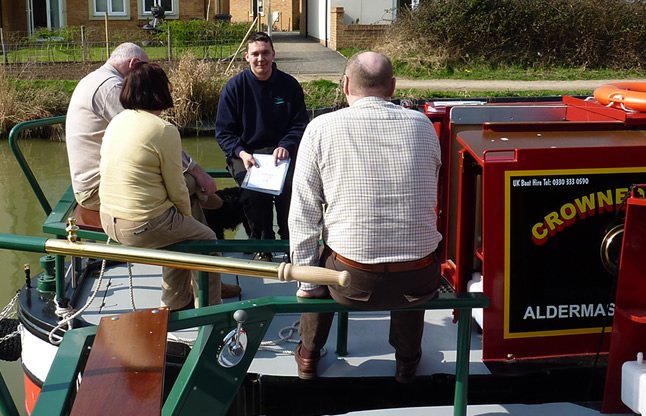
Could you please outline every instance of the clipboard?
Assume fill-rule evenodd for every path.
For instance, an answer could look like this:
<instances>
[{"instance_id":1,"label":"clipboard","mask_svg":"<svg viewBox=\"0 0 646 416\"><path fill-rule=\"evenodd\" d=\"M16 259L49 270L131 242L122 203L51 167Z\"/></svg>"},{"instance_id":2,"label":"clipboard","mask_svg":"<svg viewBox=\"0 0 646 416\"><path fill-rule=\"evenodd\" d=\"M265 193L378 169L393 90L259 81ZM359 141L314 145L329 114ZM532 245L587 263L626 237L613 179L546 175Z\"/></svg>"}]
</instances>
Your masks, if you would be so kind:
<instances>
[{"instance_id":1,"label":"clipboard","mask_svg":"<svg viewBox=\"0 0 646 416\"><path fill-rule=\"evenodd\" d=\"M277 165L274 165L273 159L273 155L269 154L252 154L257 163L257 166L253 166L248 170L244 179L241 185L242 188L279 196L282 192L285 180L291 159L279 160Z\"/></svg>"}]
</instances>

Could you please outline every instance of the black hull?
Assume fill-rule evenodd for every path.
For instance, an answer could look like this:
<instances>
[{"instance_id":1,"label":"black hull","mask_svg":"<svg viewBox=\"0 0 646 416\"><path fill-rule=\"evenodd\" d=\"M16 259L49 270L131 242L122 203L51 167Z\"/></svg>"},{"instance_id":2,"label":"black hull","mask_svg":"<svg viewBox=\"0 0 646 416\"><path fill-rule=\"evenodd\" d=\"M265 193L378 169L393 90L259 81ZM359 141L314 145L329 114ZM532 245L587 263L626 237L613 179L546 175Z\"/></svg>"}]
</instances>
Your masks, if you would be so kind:
<instances>
[{"instance_id":1,"label":"black hull","mask_svg":"<svg viewBox=\"0 0 646 416\"><path fill-rule=\"evenodd\" d=\"M229 416L315 416L323 414L343 414L354 411L392 408L434 406L452 406L454 398L455 375L449 374L435 374L416 378L412 384L404 385L398 383L391 377L367 378L327 378L310 381L305 381L295 378L249 375L229 411ZM478 375L469 377L469 405L498 403L503 404L519 403L532 404L559 402L572 402L598 409L603 397L605 367L601 365L596 367L567 367L556 369L545 369L522 374Z\"/></svg>"}]
</instances>

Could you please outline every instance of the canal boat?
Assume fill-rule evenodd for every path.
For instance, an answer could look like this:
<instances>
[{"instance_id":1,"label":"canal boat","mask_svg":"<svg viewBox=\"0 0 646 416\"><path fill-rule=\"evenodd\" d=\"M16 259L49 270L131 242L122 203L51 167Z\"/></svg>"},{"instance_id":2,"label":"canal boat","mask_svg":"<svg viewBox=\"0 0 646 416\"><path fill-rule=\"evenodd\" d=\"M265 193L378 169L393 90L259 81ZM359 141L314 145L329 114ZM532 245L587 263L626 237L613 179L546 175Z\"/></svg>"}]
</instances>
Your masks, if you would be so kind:
<instances>
[{"instance_id":1,"label":"canal boat","mask_svg":"<svg viewBox=\"0 0 646 416\"><path fill-rule=\"evenodd\" d=\"M295 280L344 283L352 277L318 269L302 271L280 260L288 249L288 241L250 241L240 232L236 239L213 242L187 242L160 250L137 249L108 244L98 223L77 207L70 189L51 207L17 145L25 130L64 123L63 117L20 123L9 136L12 148L45 214L43 230L49 237L0 235L0 249L44 252L39 272L25 271L28 282L18 296L27 409L30 414L93 414L96 410L141 413L148 408L152 414L293 415L348 414L467 414L566 415L629 414L640 390L627 402L622 400L621 366L645 347L639 304L630 295L639 280L639 270L630 262L637 258L646 175L646 113L603 106L591 98L565 96L506 100L435 100L412 105L411 111L423 111L435 125L441 145L443 165L440 173L438 223L444 239L439 251L444 285L439 296L420 307L427 310L422 359L415 382L403 386L394 381L394 353L387 343L388 311L351 311L329 300L295 298ZM225 282L241 284L242 296L219 305L172 313L158 307L161 264L197 269L204 283L207 271L220 271ZM336 324L319 367L320 378L312 381L298 380L293 351L298 339L298 314L313 311L335 311ZM272 263L252 261L248 252L272 251L275 259ZM3 405L9 414L16 410L3 394ZM225 171L211 170L215 178L226 175ZM217 250L223 257L203 255ZM634 248L625 256L624 247Z\"/></svg>"}]
</instances>

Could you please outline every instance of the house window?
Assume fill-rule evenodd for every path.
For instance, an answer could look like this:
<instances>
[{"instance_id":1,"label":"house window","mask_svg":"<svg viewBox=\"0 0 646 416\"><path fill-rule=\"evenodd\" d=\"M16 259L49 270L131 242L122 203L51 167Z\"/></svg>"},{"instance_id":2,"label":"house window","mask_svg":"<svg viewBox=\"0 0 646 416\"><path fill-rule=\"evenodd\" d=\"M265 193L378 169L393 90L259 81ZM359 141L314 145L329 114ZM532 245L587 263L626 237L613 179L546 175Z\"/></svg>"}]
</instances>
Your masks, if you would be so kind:
<instances>
[{"instance_id":1,"label":"house window","mask_svg":"<svg viewBox=\"0 0 646 416\"><path fill-rule=\"evenodd\" d=\"M93 0L94 11L94 15L103 15L107 12L109 16L127 16L127 0Z\"/></svg>"},{"instance_id":2,"label":"house window","mask_svg":"<svg viewBox=\"0 0 646 416\"><path fill-rule=\"evenodd\" d=\"M177 0L143 0L142 7L143 15L151 15L151 8L157 5L162 6L166 15L177 15Z\"/></svg>"}]
</instances>

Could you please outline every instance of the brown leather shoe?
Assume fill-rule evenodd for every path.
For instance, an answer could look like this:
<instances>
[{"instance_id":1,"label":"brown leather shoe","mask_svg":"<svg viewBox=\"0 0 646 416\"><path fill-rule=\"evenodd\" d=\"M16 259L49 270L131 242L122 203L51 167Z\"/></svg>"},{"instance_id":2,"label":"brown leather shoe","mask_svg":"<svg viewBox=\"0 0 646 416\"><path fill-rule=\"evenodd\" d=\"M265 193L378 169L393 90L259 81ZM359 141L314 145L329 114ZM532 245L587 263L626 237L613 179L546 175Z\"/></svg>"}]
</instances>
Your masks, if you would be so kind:
<instances>
[{"instance_id":1,"label":"brown leather shoe","mask_svg":"<svg viewBox=\"0 0 646 416\"><path fill-rule=\"evenodd\" d=\"M221 283L221 296L223 299L226 298L230 298L239 297L241 293L241 288L239 285L231 284Z\"/></svg>"},{"instance_id":2,"label":"brown leather shoe","mask_svg":"<svg viewBox=\"0 0 646 416\"><path fill-rule=\"evenodd\" d=\"M405 384L412 383L415 377L417 368L421 358L421 352L413 361L396 360L396 367L395 380L400 383Z\"/></svg>"},{"instance_id":3,"label":"brown leather shoe","mask_svg":"<svg viewBox=\"0 0 646 416\"><path fill-rule=\"evenodd\" d=\"M295 359L297 366L298 377L303 380L312 380L318 378L317 369L318 363L320 360L320 355L313 358L305 358L301 355L301 351L303 348L302 343L299 343L296 348L294 353Z\"/></svg>"}]
</instances>

